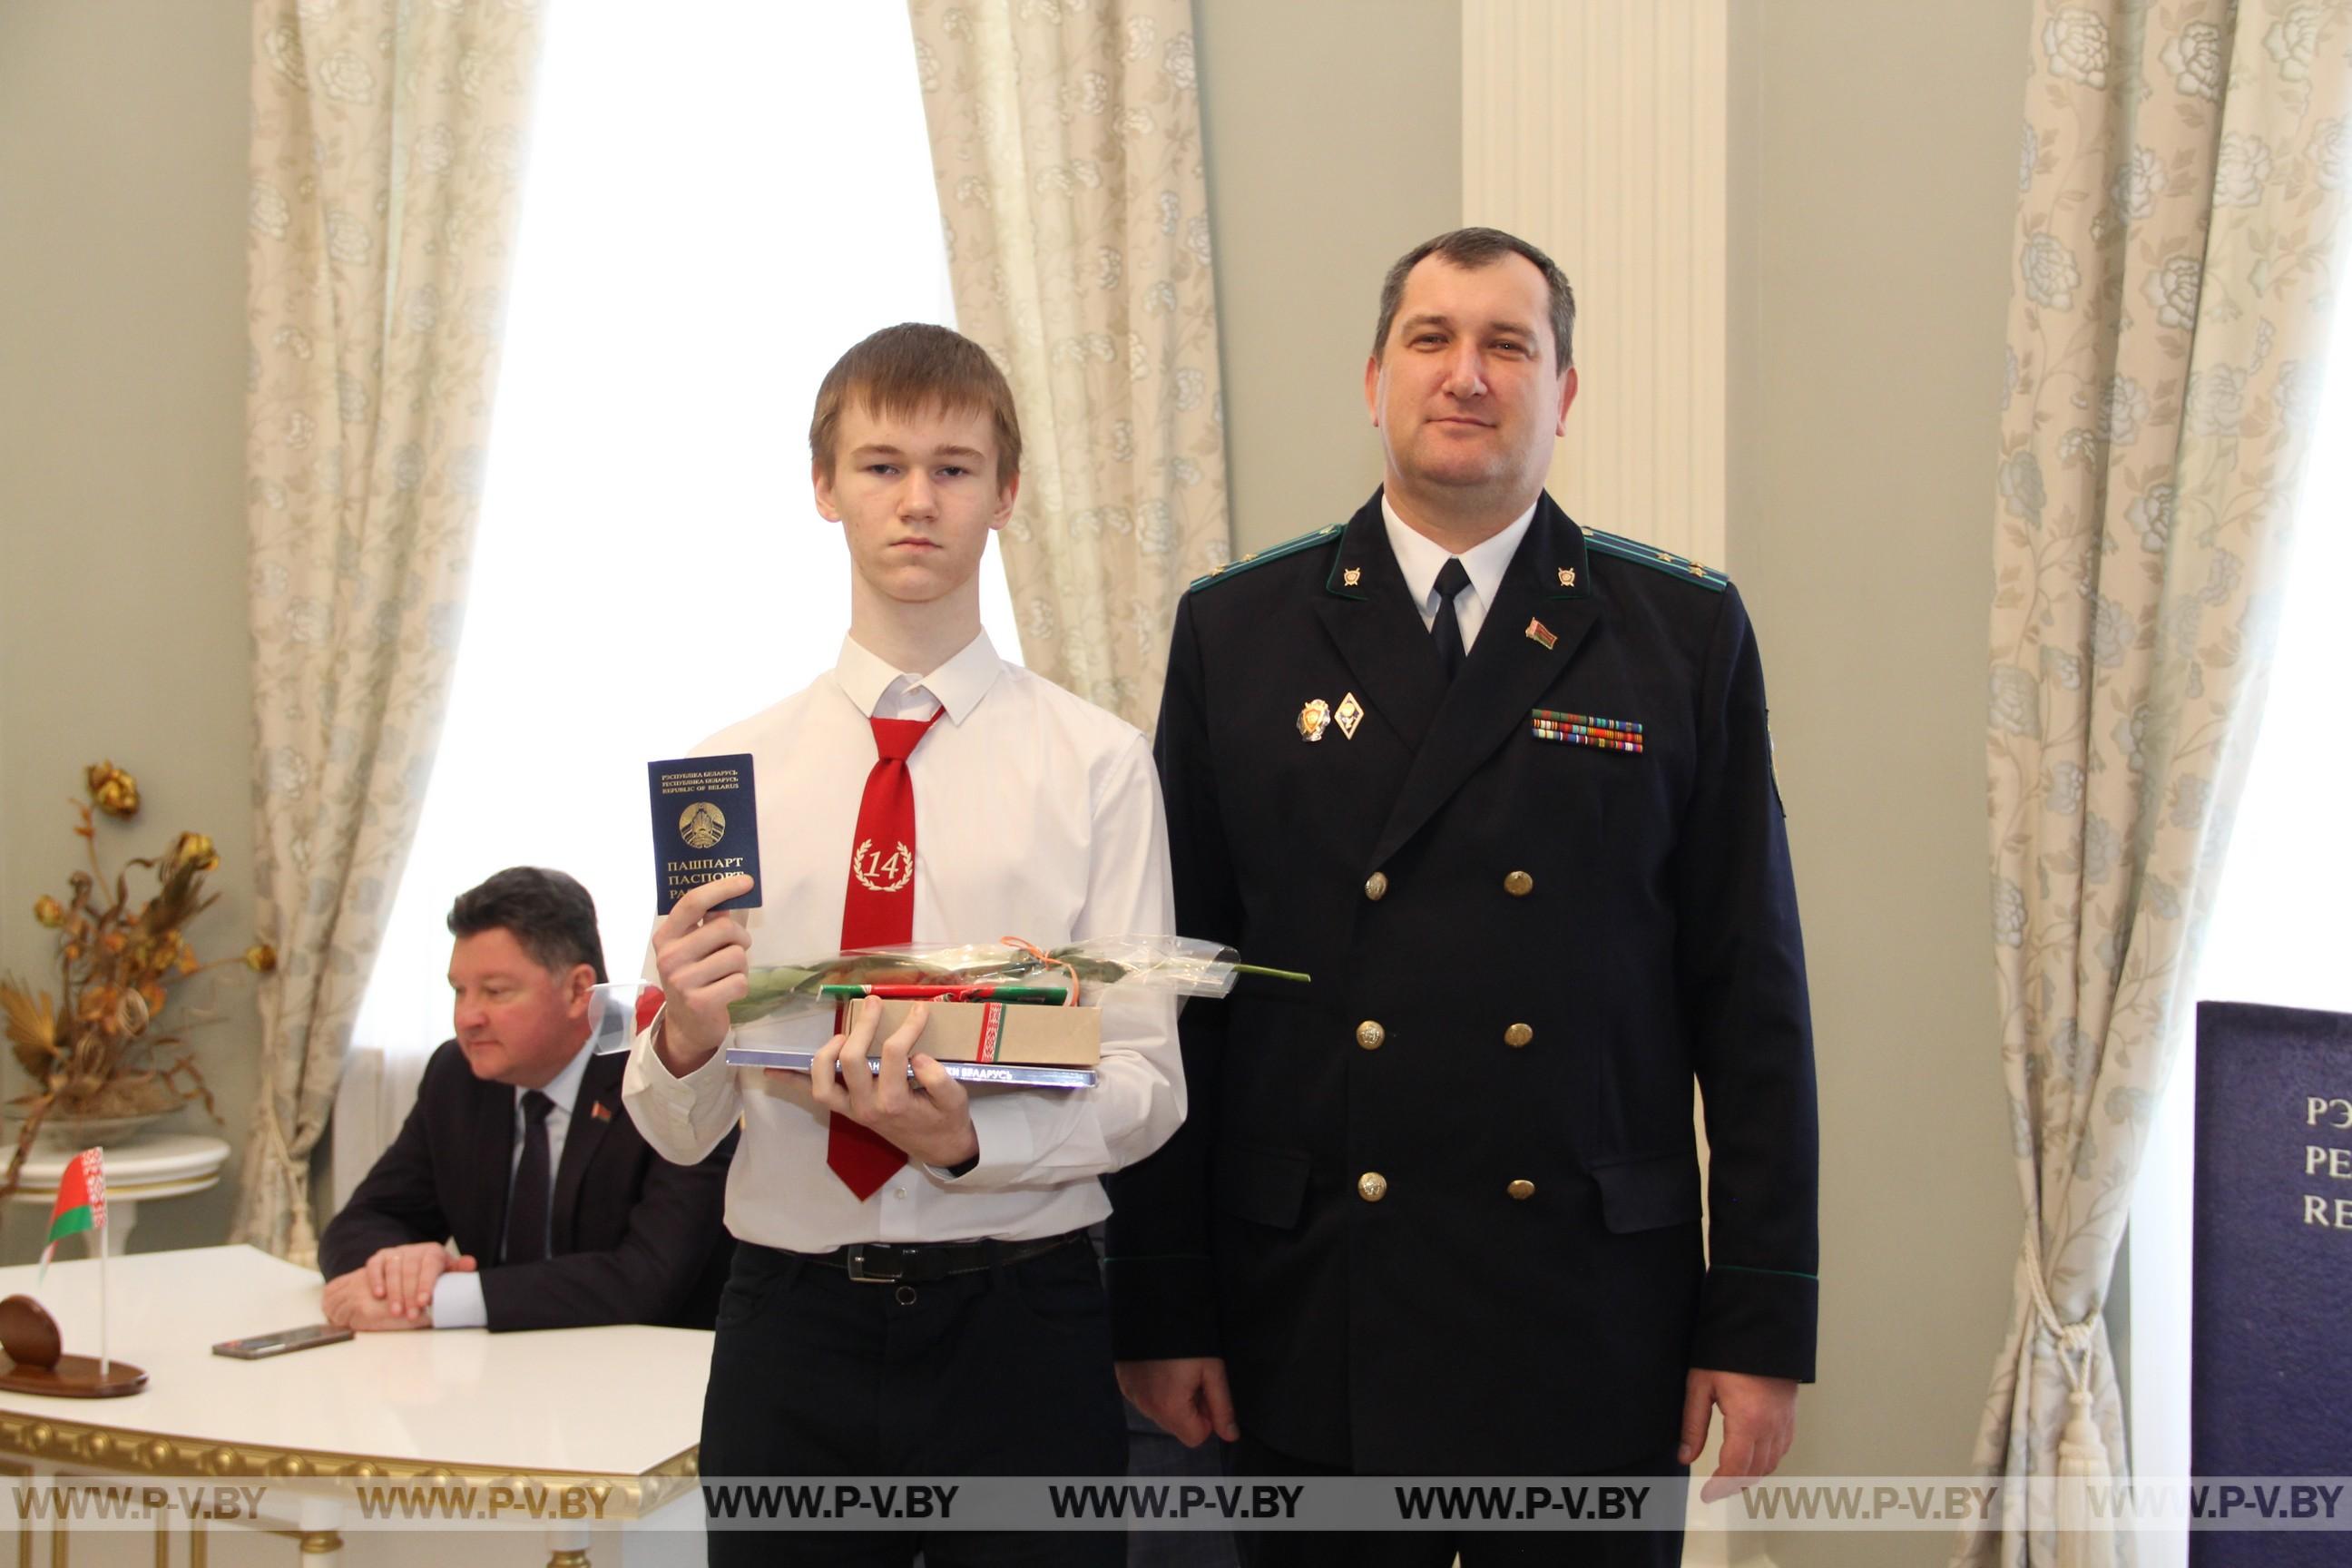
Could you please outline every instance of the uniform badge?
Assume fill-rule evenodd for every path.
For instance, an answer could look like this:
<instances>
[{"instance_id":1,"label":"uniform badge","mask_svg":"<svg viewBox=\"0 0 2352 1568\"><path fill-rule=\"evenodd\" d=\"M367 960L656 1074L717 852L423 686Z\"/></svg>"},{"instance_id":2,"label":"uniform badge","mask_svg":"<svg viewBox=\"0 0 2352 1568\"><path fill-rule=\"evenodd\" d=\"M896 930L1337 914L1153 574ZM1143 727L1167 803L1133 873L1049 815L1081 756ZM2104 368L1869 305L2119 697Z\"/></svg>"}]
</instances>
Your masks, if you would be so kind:
<instances>
[{"instance_id":1,"label":"uniform badge","mask_svg":"<svg viewBox=\"0 0 2352 1568\"><path fill-rule=\"evenodd\" d=\"M1576 584L1577 573L1573 568L1559 568L1558 574L1558 578L1560 587L1573 588Z\"/></svg>"},{"instance_id":2,"label":"uniform badge","mask_svg":"<svg viewBox=\"0 0 2352 1568\"><path fill-rule=\"evenodd\" d=\"M1531 619L1525 630L1525 637L1538 644L1547 650L1550 650L1556 647L1557 636L1538 619Z\"/></svg>"},{"instance_id":3,"label":"uniform badge","mask_svg":"<svg viewBox=\"0 0 2352 1568\"><path fill-rule=\"evenodd\" d=\"M1314 699L1306 703L1299 711L1297 721L1297 730L1302 738L1310 742L1320 742L1330 721L1331 716L1329 706L1323 699Z\"/></svg>"},{"instance_id":4,"label":"uniform badge","mask_svg":"<svg viewBox=\"0 0 2352 1568\"><path fill-rule=\"evenodd\" d=\"M1342 577L1344 585L1350 588L1360 586L1362 569L1358 567L1343 568Z\"/></svg>"},{"instance_id":5,"label":"uniform badge","mask_svg":"<svg viewBox=\"0 0 2352 1568\"><path fill-rule=\"evenodd\" d=\"M1537 740L1639 754L1643 752L1643 726L1639 722L1539 709L1531 710L1530 730Z\"/></svg>"},{"instance_id":6,"label":"uniform badge","mask_svg":"<svg viewBox=\"0 0 2352 1568\"><path fill-rule=\"evenodd\" d=\"M1344 696L1334 715L1344 738L1351 740L1366 711L1350 690Z\"/></svg>"}]
</instances>

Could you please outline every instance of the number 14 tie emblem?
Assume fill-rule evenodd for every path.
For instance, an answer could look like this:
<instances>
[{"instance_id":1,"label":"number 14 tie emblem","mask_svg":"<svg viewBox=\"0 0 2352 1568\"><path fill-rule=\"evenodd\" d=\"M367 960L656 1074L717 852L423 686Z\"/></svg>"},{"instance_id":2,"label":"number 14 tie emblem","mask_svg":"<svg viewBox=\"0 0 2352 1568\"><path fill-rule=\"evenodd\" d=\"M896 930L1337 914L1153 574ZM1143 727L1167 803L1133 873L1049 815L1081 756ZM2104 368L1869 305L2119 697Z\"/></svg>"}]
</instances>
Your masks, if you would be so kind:
<instances>
[{"instance_id":1,"label":"number 14 tie emblem","mask_svg":"<svg viewBox=\"0 0 2352 1568\"><path fill-rule=\"evenodd\" d=\"M853 853L852 873L859 884L869 890L881 893L892 893L904 889L910 880L913 868L913 855L903 842L896 844L893 854L884 858L874 849L872 840L862 840Z\"/></svg>"}]
</instances>

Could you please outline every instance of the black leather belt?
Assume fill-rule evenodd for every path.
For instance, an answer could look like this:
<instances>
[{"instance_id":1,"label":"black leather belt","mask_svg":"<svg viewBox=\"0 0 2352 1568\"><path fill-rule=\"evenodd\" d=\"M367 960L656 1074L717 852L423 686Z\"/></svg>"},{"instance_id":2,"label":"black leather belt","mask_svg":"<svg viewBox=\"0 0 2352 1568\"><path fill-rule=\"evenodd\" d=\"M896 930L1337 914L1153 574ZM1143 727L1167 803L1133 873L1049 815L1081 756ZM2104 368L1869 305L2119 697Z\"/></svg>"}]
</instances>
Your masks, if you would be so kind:
<instances>
[{"instance_id":1,"label":"black leather belt","mask_svg":"<svg viewBox=\"0 0 2352 1568\"><path fill-rule=\"evenodd\" d=\"M794 1254L806 1261L845 1270L852 1282L919 1284L1023 1261L1087 1240L1087 1232L1074 1231L1048 1237L1013 1241L986 1238L951 1242L903 1244L874 1243L850 1244L824 1254Z\"/></svg>"}]
</instances>

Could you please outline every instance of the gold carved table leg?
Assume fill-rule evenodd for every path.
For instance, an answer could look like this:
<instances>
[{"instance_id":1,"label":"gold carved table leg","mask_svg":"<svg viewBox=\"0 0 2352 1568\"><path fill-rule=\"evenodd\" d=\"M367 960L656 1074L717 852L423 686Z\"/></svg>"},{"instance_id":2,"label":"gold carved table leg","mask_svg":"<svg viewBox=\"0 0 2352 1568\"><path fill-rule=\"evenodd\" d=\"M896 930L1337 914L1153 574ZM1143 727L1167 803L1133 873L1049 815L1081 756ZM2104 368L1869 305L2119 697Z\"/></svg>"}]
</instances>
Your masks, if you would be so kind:
<instances>
[{"instance_id":1,"label":"gold carved table leg","mask_svg":"<svg viewBox=\"0 0 2352 1568\"><path fill-rule=\"evenodd\" d=\"M545 1538L551 1550L548 1568L591 1568L589 1550L590 1538L587 1530L575 1526L550 1528Z\"/></svg>"}]
</instances>

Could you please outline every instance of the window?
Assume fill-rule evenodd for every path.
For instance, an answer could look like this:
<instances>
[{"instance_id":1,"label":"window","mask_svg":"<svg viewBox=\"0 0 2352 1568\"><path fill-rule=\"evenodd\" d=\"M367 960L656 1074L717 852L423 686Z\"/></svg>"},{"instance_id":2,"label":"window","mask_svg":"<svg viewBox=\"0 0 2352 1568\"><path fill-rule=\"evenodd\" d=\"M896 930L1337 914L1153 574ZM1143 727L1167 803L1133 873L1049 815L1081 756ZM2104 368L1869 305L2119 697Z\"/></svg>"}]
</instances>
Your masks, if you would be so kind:
<instances>
[{"instance_id":1,"label":"window","mask_svg":"<svg viewBox=\"0 0 2352 1568\"><path fill-rule=\"evenodd\" d=\"M2352 885L2352 824L2342 809L2343 780L2352 773L2352 735L2342 723L2342 676L2352 665L2352 627L2330 602L2352 564L2352 310L2338 310L2323 363L2305 365L2305 386L2332 368L2317 408L2268 697L2207 934L2194 994L2198 997L2352 1012L2352 964L2346 963L2342 889ZM2135 1195L2129 1233L2127 1362L2131 1455L2136 1473L2154 1479L2189 1475L2189 1318L2195 1062L2192 1035L2157 1108ZM2187 1539L2141 1536L2142 1568L2185 1563Z\"/></svg>"},{"instance_id":2,"label":"window","mask_svg":"<svg viewBox=\"0 0 2352 1568\"><path fill-rule=\"evenodd\" d=\"M707 2L682 13L592 5L552 7L548 22L492 446L455 682L418 832L355 1032L355 1053L423 1054L449 1034L445 913L453 896L504 865L532 863L571 871L597 899L608 965L617 978L638 973L653 921L653 876L644 766L797 689L831 663L846 620L846 556L812 504L804 434L821 374L851 342L885 323L953 319L910 28L902 6ZM1010 605L992 551L983 584L983 619L1001 653L1019 658Z\"/></svg>"}]
</instances>

